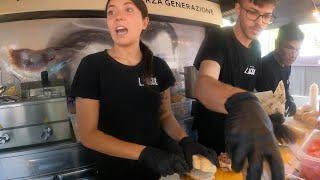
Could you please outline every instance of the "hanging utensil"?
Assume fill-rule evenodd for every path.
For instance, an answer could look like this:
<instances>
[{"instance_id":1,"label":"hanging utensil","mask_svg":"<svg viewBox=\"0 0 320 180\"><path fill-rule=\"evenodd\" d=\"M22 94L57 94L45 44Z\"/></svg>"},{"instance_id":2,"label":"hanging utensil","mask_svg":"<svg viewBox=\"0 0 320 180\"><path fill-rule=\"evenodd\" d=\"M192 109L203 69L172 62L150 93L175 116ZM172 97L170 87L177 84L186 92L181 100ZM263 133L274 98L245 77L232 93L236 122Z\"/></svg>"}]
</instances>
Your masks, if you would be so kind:
<instances>
[{"instance_id":1,"label":"hanging utensil","mask_svg":"<svg viewBox=\"0 0 320 180\"><path fill-rule=\"evenodd\" d=\"M4 95L3 94L6 90L7 89L6 86L0 85L0 96Z\"/></svg>"}]
</instances>

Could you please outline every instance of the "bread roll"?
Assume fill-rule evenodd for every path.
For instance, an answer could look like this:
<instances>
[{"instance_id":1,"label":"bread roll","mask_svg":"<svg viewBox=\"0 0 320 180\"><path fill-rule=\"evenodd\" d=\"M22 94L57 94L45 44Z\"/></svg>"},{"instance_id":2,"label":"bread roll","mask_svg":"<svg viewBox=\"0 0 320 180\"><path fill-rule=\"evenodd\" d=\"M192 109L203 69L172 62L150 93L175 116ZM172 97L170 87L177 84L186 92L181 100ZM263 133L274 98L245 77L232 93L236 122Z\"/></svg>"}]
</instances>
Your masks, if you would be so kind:
<instances>
[{"instance_id":1,"label":"bread roll","mask_svg":"<svg viewBox=\"0 0 320 180\"><path fill-rule=\"evenodd\" d=\"M198 180L210 179L210 180L214 179L215 174L217 169L215 165L211 163L208 159L200 155L194 155L192 156L193 162L193 170L189 173L187 174L192 178Z\"/></svg>"},{"instance_id":2,"label":"bread roll","mask_svg":"<svg viewBox=\"0 0 320 180\"><path fill-rule=\"evenodd\" d=\"M231 163L232 165L231 160L228 155L227 153L221 153L218 158L220 167L221 170L225 172L232 172Z\"/></svg>"},{"instance_id":3,"label":"bread roll","mask_svg":"<svg viewBox=\"0 0 320 180\"><path fill-rule=\"evenodd\" d=\"M297 120L301 121L302 120L306 118L306 116L310 116L310 112L312 111L312 107L309 105L305 105L301 107L302 108L297 109L297 111L295 115L294 114L294 119ZM313 114L315 114L316 116L316 114L313 110ZM305 114L306 113L308 114Z\"/></svg>"},{"instance_id":4,"label":"bread roll","mask_svg":"<svg viewBox=\"0 0 320 180\"><path fill-rule=\"evenodd\" d=\"M304 120L304 121L313 127L317 128L318 126L318 118L313 116L310 116L305 119Z\"/></svg>"},{"instance_id":5,"label":"bread roll","mask_svg":"<svg viewBox=\"0 0 320 180\"><path fill-rule=\"evenodd\" d=\"M214 174L216 171L217 170L216 166L211 163L207 158L201 157L200 156L201 165L200 170L204 172L210 172Z\"/></svg>"},{"instance_id":6,"label":"bread roll","mask_svg":"<svg viewBox=\"0 0 320 180\"><path fill-rule=\"evenodd\" d=\"M318 126L318 119L320 115L320 112L318 111L308 111L310 112L305 112L301 115L301 119L298 119L301 121L315 128L319 127Z\"/></svg>"},{"instance_id":7,"label":"bread roll","mask_svg":"<svg viewBox=\"0 0 320 180\"><path fill-rule=\"evenodd\" d=\"M309 105L305 105L301 107L301 111L304 112L302 113L312 111L312 107Z\"/></svg>"},{"instance_id":8,"label":"bread roll","mask_svg":"<svg viewBox=\"0 0 320 180\"><path fill-rule=\"evenodd\" d=\"M187 174L193 179L196 180L213 180L215 178L215 174L213 173L208 172L204 172L200 170L196 169L192 169L190 173Z\"/></svg>"},{"instance_id":9,"label":"bread roll","mask_svg":"<svg viewBox=\"0 0 320 180\"><path fill-rule=\"evenodd\" d=\"M204 172L208 172L215 173L216 171L216 166L213 164L206 158L200 155L194 155L192 156L193 160L193 168L196 169L200 170Z\"/></svg>"},{"instance_id":10,"label":"bread roll","mask_svg":"<svg viewBox=\"0 0 320 180\"><path fill-rule=\"evenodd\" d=\"M304 112L300 109L298 109L295 114L293 118L296 120L297 120L301 121L303 113Z\"/></svg>"},{"instance_id":11,"label":"bread roll","mask_svg":"<svg viewBox=\"0 0 320 180\"><path fill-rule=\"evenodd\" d=\"M201 163L200 156L196 155L194 155L192 156L193 162L193 168L196 169L201 169Z\"/></svg>"},{"instance_id":12,"label":"bread roll","mask_svg":"<svg viewBox=\"0 0 320 180\"><path fill-rule=\"evenodd\" d=\"M319 112L317 111L308 111L310 112L305 112L303 113L301 118L303 119L301 120L304 120L310 117L319 117Z\"/></svg>"}]
</instances>

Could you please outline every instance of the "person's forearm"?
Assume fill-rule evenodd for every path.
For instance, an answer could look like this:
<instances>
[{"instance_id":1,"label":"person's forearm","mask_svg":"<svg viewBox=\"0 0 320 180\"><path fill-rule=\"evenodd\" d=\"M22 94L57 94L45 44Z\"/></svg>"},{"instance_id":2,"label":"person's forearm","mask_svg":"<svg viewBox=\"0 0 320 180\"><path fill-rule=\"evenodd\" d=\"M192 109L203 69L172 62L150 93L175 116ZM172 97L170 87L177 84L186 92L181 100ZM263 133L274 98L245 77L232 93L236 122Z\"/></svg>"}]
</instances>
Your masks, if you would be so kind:
<instances>
[{"instance_id":1,"label":"person's forearm","mask_svg":"<svg viewBox=\"0 0 320 180\"><path fill-rule=\"evenodd\" d=\"M213 111L227 114L227 112L224 105L228 98L233 95L240 92L245 92L245 90L228 85L208 76L202 75L203 76L199 76L196 85L195 97L207 108Z\"/></svg>"},{"instance_id":2,"label":"person's forearm","mask_svg":"<svg viewBox=\"0 0 320 180\"><path fill-rule=\"evenodd\" d=\"M167 114L169 115L163 116L161 118L162 126L166 133L173 139L177 141L179 141L183 138L187 136L186 132L184 130L180 125L172 114Z\"/></svg>"},{"instance_id":3,"label":"person's forearm","mask_svg":"<svg viewBox=\"0 0 320 180\"><path fill-rule=\"evenodd\" d=\"M80 137L81 141L82 144L88 148L99 152L105 154L112 156L128 159L134 160L138 160L141 153L145 146L127 142L106 134L101 131L97 130L94 131Z\"/></svg>"},{"instance_id":4,"label":"person's forearm","mask_svg":"<svg viewBox=\"0 0 320 180\"><path fill-rule=\"evenodd\" d=\"M162 93L162 97L160 109L160 121L163 128L168 135L173 139L177 141L179 141L183 138L187 136L185 132L181 126L179 124L175 118L172 112L171 106L170 89L168 89L163 92Z\"/></svg>"}]
</instances>

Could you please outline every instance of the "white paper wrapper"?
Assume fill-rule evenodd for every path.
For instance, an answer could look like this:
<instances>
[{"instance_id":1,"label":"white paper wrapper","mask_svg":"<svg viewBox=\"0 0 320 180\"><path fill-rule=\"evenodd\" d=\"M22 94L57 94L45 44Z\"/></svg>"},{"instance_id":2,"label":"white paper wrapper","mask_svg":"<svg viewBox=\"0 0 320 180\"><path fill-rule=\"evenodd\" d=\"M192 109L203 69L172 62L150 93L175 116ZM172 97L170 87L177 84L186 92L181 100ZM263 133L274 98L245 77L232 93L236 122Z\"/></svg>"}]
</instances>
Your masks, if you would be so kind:
<instances>
[{"instance_id":1,"label":"white paper wrapper","mask_svg":"<svg viewBox=\"0 0 320 180\"><path fill-rule=\"evenodd\" d=\"M277 113L284 114L285 114L285 100L286 102L285 88L283 82L284 81L280 81L274 93L272 91L268 91L255 93L255 94L261 103L262 106L267 113L269 115Z\"/></svg>"}]
</instances>

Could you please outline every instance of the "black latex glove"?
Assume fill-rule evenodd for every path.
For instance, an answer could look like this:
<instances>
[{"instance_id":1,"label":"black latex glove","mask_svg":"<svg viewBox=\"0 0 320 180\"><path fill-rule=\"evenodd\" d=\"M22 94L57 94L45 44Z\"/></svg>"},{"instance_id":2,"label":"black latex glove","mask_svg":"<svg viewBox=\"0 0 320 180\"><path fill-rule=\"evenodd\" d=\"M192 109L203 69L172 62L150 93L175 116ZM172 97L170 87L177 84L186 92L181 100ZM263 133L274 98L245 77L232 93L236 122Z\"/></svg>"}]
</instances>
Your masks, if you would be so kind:
<instances>
[{"instance_id":1,"label":"black latex glove","mask_svg":"<svg viewBox=\"0 0 320 180\"><path fill-rule=\"evenodd\" d=\"M286 143L287 143L291 144L296 142L296 137L293 131L287 127L287 126L283 124L285 120L284 116L282 114L278 113L277 113L269 116L271 120L273 125L274 133L277 139L281 144Z\"/></svg>"},{"instance_id":2,"label":"black latex glove","mask_svg":"<svg viewBox=\"0 0 320 180\"><path fill-rule=\"evenodd\" d=\"M164 177L168 175L171 175L175 173L182 174L184 174L188 172L188 166L184 159L172 153L167 152L156 148L150 147L146 147L141 153L138 161L144 164L148 167L152 169L154 172L159 174Z\"/></svg>"},{"instance_id":3,"label":"black latex glove","mask_svg":"<svg viewBox=\"0 0 320 180\"><path fill-rule=\"evenodd\" d=\"M203 156L209 160L212 163L217 166L218 166L218 162L217 155L214 151L198 143L193 141L190 137L186 137L181 140L180 141L179 143L183 150L185 158L188 164L189 168L189 170L192 170L193 168L193 163L192 156L198 154Z\"/></svg>"},{"instance_id":4,"label":"black latex glove","mask_svg":"<svg viewBox=\"0 0 320 180\"><path fill-rule=\"evenodd\" d=\"M294 116L296 112L297 108L295 103L293 101L289 100L287 100L285 106L287 110L286 113L287 116Z\"/></svg>"},{"instance_id":5,"label":"black latex glove","mask_svg":"<svg viewBox=\"0 0 320 180\"><path fill-rule=\"evenodd\" d=\"M273 131L272 124L268 116L261 106L258 99L252 93L246 92L238 93L230 97L225 104L225 107L228 113L226 120L226 127L225 131L227 151L231 158L232 162L232 169L237 172L242 171L246 159L248 159L249 165L247 173L247 180L256 180L261 178L263 167L263 161L266 160L269 164L273 180L284 180L284 168L282 160Z\"/></svg>"}]
</instances>

